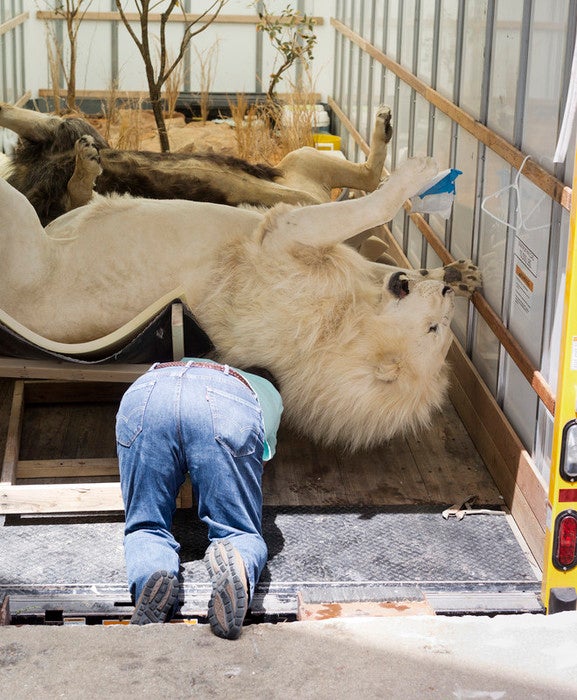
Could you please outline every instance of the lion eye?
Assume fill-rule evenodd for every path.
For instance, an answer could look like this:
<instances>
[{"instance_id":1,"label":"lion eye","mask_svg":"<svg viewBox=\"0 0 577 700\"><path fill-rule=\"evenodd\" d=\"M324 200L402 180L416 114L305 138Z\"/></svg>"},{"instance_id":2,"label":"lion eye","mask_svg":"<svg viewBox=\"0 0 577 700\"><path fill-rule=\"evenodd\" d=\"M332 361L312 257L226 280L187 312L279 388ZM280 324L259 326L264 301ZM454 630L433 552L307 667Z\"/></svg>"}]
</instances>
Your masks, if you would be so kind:
<instances>
[{"instance_id":1,"label":"lion eye","mask_svg":"<svg viewBox=\"0 0 577 700\"><path fill-rule=\"evenodd\" d=\"M430 325L428 331L430 333L436 333L438 329L438 324L432 324L434 325Z\"/></svg>"}]
</instances>

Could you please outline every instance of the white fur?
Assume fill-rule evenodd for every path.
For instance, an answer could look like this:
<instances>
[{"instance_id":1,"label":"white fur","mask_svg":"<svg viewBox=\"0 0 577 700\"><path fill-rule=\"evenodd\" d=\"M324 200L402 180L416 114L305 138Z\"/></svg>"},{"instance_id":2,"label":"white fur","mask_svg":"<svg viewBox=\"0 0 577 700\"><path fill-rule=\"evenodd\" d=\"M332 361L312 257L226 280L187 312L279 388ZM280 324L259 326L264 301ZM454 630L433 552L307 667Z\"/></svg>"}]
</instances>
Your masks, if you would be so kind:
<instances>
[{"instance_id":1,"label":"white fur","mask_svg":"<svg viewBox=\"0 0 577 700\"><path fill-rule=\"evenodd\" d=\"M266 215L208 203L103 198L65 215L43 230L29 203L5 182L0 182L0 308L36 333L61 342L79 342L97 338L121 326L165 294L177 288L215 344L219 359L240 367L257 364L269 368L280 382L287 420L305 434L325 443L340 443L354 449L375 445L403 430L427 423L432 410L442 404L446 383L444 360L451 338L449 326L453 311L453 296L436 277L411 276L411 293L400 299L389 292L387 282L394 269L369 262L342 242L393 217L404 201L437 173L432 159L414 159L403 165L375 192L361 199L296 208L281 204Z\"/></svg>"}]
</instances>

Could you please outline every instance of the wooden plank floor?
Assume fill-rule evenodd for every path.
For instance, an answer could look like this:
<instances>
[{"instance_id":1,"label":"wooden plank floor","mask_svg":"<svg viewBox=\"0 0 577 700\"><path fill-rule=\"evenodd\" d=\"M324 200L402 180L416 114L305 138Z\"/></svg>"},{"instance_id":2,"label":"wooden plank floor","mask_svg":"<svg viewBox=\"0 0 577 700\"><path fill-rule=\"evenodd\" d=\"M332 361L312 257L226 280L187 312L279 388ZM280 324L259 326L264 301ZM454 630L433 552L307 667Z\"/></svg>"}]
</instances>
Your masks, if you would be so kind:
<instances>
[{"instance_id":1,"label":"wooden plank floor","mask_svg":"<svg viewBox=\"0 0 577 700\"><path fill-rule=\"evenodd\" d=\"M436 414L431 428L416 435L396 439L378 449L354 454L347 454L341 450L324 448L294 436L286 429L281 430L276 458L265 465L264 488L265 503L269 505L288 505L347 506L368 505L389 506L432 505L446 507L473 495L477 496L479 504L496 506L503 502L500 494L452 406L448 404L443 412ZM22 435L20 459L52 459L110 458L115 456L114 429L115 403L97 404L56 404L48 406L31 405L26 408ZM0 455L4 454L13 381L0 379ZM81 481L95 481L99 479L82 476Z\"/></svg>"}]
</instances>

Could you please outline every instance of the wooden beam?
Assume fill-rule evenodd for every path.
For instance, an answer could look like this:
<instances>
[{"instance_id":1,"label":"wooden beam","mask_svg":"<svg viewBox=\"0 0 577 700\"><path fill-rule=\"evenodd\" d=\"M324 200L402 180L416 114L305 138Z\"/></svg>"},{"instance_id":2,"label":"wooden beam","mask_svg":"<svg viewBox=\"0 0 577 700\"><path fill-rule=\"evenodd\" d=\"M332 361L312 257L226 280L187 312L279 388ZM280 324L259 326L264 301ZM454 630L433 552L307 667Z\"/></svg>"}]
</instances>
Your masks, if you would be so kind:
<instances>
[{"instance_id":1,"label":"wooden beam","mask_svg":"<svg viewBox=\"0 0 577 700\"><path fill-rule=\"evenodd\" d=\"M16 473L19 456L20 443L24 408L24 382L17 380L14 384L12 401L4 456L0 478L1 485L14 484L16 477Z\"/></svg>"},{"instance_id":2,"label":"wooden beam","mask_svg":"<svg viewBox=\"0 0 577 700\"><path fill-rule=\"evenodd\" d=\"M478 140L483 143L516 169L520 169L526 155L494 131L476 120L464 110L440 94L401 65L382 52L365 39L335 18L331 18L331 26L396 75L433 105L439 109ZM569 212L571 209L572 189L556 178L536 163L533 159L529 159L523 168L523 175Z\"/></svg>"},{"instance_id":3,"label":"wooden beam","mask_svg":"<svg viewBox=\"0 0 577 700\"><path fill-rule=\"evenodd\" d=\"M76 90L76 95L78 99L82 98L105 99L110 96L110 90ZM127 90L123 90L118 95L119 99L150 100L150 95L148 91L139 91L135 90L131 91ZM55 91L49 88L40 88L37 95L41 98L50 98L54 96ZM67 95L67 91L65 88L61 88L56 91L58 95L62 97Z\"/></svg>"},{"instance_id":4,"label":"wooden beam","mask_svg":"<svg viewBox=\"0 0 577 700\"><path fill-rule=\"evenodd\" d=\"M119 483L98 484L94 483L76 483L74 484L20 485L0 484L0 515L10 514L83 512L120 511L124 509Z\"/></svg>"},{"instance_id":5,"label":"wooden beam","mask_svg":"<svg viewBox=\"0 0 577 700\"><path fill-rule=\"evenodd\" d=\"M119 482L98 483L48 484L30 485L17 485L0 483L0 515L43 513L69 513L123 511L124 507ZM190 508L193 502L192 491L188 478L183 485L176 501L177 508Z\"/></svg>"},{"instance_id":6,"label":"wooden beam","mask_svg":"<svg viewBox=\"0 0 577 700\"><path fill-rule=\"evenodd\" d=\"M255 25L261 21L257 15L227 14L210 15L188 14L169 15L168 22L173 23L194 23L201 19L203 23L210 22L225 24L234 24ZM81 21L106 22L114 21L123 22L119 12L111 11L103 12L85 12ZM52 21L63 21L64 17L61 12L47 11L36 11L36 19ZM130 22L140 22L140 14L136 12L124 13ZM151 13L148 17L150 23L160 22L162 15L158 13ZM312 18L317 26L322 26L325 19L319 15ZM291 21L287 18L274 15L273 20L286 24Z\"/></svg>"},{"instance_id":7,"label":"wooden beam","mask_svg":"<svg viewBox=\"0 0 577 700\"><path fill-rule=\"evenodd\" d=\"M25 384L25 402L26 406L34 404L102 403L119 403L129 384L120 382L85 381L81 382L49 380L27 380Z\"/></svg>"},{"instance_id":8,"label":"wooden beam","mask_svg":"<svg viewBox=\"0 0 577 700\"><path fill-rule=\"evenodd\" d=\"M26 91L26 92L22 94L20 98L19 98L14 102L14 106L19 107L23 107L31 98L31 93L30 91Z\"/></svg>"},{"instance_id":9,"label":"wooden beam","mask_svg":"<svg viewBox=\"0 0 577 700\"><path fill-rule=\"evenodd\" d=\"M26 360L15 358L0 357L0 377L27 379L54 379L76 381L88 381L121 382L131 383L150 368L151 364L99 364L91 365L69 362L62 362L54 360Z\"/></svg>"},{"instance_id":10,"label":"wooden beam","mask_svg":"<svg viewBox=\"0 0 577 700\"><path fill-rule=\"evenodd\" d=\"M9 32L29 19L29 12L24 12L0 24L0 36Z\"/></svg>"},{"instance_id":11,"label":"wooden beam","mask_svg":"<svg viewBox=\"0 0 577 700\"><path fill-rule=\"evenodd\" d=\"M17 479L23 479L98 477L118 477L119 473L117 458L87 458L83 459L48 459L20 460L17 465Z\"/></svg>"},{"instance_id":12,"label":"wooden beam","mask_svg":"<svg viewBox=\"0 0 577 700\"><path fill-rule=\"evenodd\" d=\"M184 319L183 305L181 303L175 302L171 308L171 322L172 348L173 360L178 361L184 357L185 353Z\"/></svg>"}]
</instances>

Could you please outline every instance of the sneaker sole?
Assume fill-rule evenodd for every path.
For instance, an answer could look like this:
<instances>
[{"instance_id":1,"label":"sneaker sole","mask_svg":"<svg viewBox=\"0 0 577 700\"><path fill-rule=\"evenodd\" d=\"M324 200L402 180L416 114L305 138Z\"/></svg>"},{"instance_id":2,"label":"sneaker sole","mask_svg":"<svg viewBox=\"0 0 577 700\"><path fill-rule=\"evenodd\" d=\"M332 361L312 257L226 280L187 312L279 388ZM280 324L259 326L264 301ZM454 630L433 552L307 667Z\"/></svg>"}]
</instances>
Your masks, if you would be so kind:
<instances>
[{"instance_id":1,"label":"sneaker sole","mask_svg":"<svg viewBox=\"0 0 577 700\"><path fill-rule=\"evenodd\" d=\"M179 585L177 577L164 571L158 571L150 576L140 596L129 624L142 625L156 623L163 623L169 619L177 605L179 592Z\"/></svg>"},{"instance_id":2,"label":"sneaker sole","mask_svg":"<svg viewBox=\"0 0 577 700\"><path fill-rule=\"evenodd\" d=\"M205 562L212 584L213 589L208 608L208 617L213 633L220 637L227 639L236 639L240 636L248 605L246 577L242 560L240 556L232 544L227 541L214 541L209 547L205 556Z\"/></svg>"}]
</instances>

